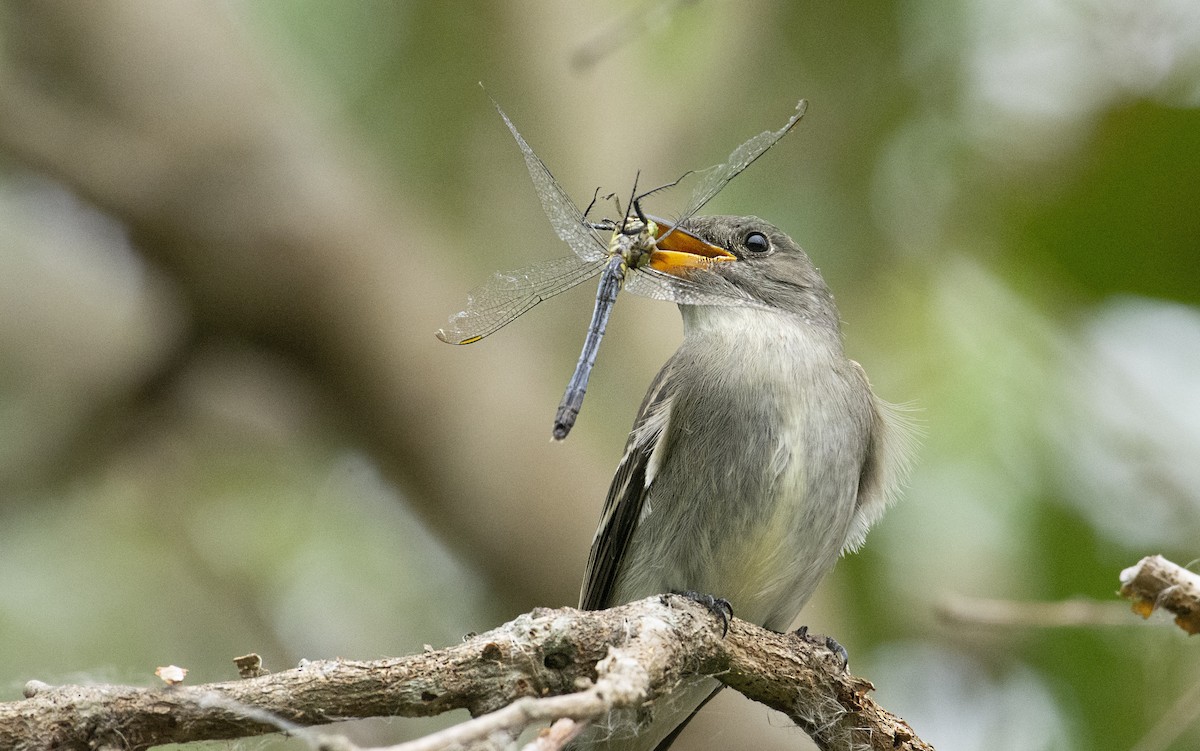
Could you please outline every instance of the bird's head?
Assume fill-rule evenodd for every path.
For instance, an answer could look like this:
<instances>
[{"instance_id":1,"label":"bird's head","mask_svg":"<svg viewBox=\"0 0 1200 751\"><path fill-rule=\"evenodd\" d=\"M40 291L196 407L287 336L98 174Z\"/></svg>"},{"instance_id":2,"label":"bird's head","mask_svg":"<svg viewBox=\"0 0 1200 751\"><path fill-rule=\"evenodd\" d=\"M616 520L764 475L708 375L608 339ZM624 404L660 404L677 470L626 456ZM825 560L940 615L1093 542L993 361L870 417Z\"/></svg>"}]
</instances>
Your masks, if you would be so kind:
<instances>
[{"instance_id":1,"label":"bird's head","mask_svg":"<svg viewBox=\"0 0 1200 751\"><path fill-rule=\"evenodd\" d=\"M706 216L690 218L675 228L676 232L664 234L657 246L669 252L678 248L694 257L703 256L716 260L692 266L663 264L659 270L685 278L702 287L732 289L767 308L800 316L814 323L827 324L837 329L838 318L832 295L824 280L805 252L785 233L773 225L754 216ZM697 240L708 247L700 253L695 246Z\"/></svg>"}]
</instances>

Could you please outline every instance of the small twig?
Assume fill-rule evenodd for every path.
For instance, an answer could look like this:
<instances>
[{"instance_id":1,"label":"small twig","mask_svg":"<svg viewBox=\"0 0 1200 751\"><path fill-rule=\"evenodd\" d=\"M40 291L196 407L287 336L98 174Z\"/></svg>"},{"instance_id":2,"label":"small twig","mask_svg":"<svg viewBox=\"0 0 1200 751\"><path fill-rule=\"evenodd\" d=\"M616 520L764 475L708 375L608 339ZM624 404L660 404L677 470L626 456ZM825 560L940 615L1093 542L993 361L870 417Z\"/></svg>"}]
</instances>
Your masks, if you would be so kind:
<instances>
[{"instance_id":1,"label":"small twig","mask_svg":"<svg viewBox=\"0 0 1200 751\"><path fill-rule=\"evenodd\" d=\"M593 689L585 692L542 699L525 697L502 709L412 741L389 747L385 751L438 751L463 746L483 740L499 732L508 733L514 737L527 727L542 721L579 718L591 719L604 713L610 705Z\"/></svg>"},{"instance_id":2,"label":"small twig","mask_svg":"<svg viewBox=\"0 0 1200 751\"><path fill-rule=\"evenodd\" d=\"M577 737L586 729L587 725L568 718L561 718L545 729L532 741L525 746L521 751L560 751L571 741Z\"/></svg>"},{"instance_id":3,"label":"small twig","mask_svg":"<svg viewBox=\"0 0 1200 751\"><path fill-rule=\"evenodd\" d=\"M1139 563L1122 571L1120 575L1120 595L1131 600L1134 612L1147 619L1155 609L1161 608L1175 614L1175 623L1190 636L1200 632L1200 576L1175 564L1159 555L1144 557Z\"/></svg>"}]
</instances>

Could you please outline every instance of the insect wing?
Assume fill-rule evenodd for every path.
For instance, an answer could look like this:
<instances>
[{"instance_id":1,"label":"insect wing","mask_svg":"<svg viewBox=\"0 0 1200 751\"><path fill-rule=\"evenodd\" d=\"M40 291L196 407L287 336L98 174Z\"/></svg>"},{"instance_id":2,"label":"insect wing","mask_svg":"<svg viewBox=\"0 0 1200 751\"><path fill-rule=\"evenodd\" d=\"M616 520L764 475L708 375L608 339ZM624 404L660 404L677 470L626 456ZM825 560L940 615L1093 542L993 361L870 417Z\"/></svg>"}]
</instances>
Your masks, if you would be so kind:
<instances>
[{"instance_id":1,"label":"insect wing","mask_svg":"<svg viewBox=\"0 0 1200 751\"><path fill-rule=\"evenodd\" d=\"M599 273L605 264L605 258L587 264L572 255L540 262L516 271L495 273L492 278L469 294L466 308L450 318L446 328L435 333L440 340L454 344L469 344L489 335L523 314L542 301L574 287Z\"/></svg>"},{"instance_id":2,"label":"insect wing","mask_svg":"<svg viewBox=\"0 0 1200 751\"><path fill-rule=\"evenodd\" d=\"M549 169L528 144L499 105L493 99L493 104L509 129L521 150L544 211L558 237L570 246L577 256L584 261L597 261L607 257L607 245L594 230L588 226L582 213L553 176Z\"/></svg>"},{"instance_id":3,"label":"insect wing","mask_svg":"<svg viewBox=\"0 0 1200 751\"><path fill-rule=\"evenodd\" d=\"M694 215L735 177L791 131L804 115L807 107L807 101L802 99L797 105L795 112L784 126L776 131L766 131L748 140L735 149L724 163L699 171L699 181L693 192L691 202L681 216L679 222Z\"/></svg>"},{"instance_id":4,"label":"insect wing","mask_svg":"<svg viewBox=\"0 0 1200 751\"><path fill-rule=\"evenodd\" d=\"M691 276L705 274L705 285L700 285L690 279L675 276L648 268L641 268L630 273L625 282L624 290L642 297L688 305L708 305L741 307L762 305L720 275L701 269L691 270Z\"/></svg>"}]
</instances>

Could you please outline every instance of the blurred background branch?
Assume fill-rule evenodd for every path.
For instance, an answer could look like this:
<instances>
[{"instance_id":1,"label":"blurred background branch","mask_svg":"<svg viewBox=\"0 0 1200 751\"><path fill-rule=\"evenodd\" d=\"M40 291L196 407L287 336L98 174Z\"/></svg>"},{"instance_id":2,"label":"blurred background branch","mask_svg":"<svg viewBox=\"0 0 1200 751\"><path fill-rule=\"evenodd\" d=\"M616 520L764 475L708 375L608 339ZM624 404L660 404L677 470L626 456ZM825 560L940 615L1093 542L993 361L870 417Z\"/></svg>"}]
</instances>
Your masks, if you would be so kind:
<instances>
[{"instance_id":1,"label":"blurred background branch","mask_svg":"<svg viewBox=\"0 0 1200 751\"><path fill-rule=\"evenodd\" d=\"M946 596L938 606L938 616L953 625L995 627L1045 628L1070 627L1129 626L1128 609L1118 603L1078 599L1056 602L1023 602L959 596Z\"/></svg>"},{"instance_id":2,"label":"blurred background branch","mask_svg":"<svg viewBox=\"0 0 1200 751\"><path fill-rule=\"evenodd\" d=\"M428 522L487 568L491 584L523 599L549 599L549 592L523 592L579 549L561 538L542 538L513 508L548 487L571 488L583 462L527 464L524 441L504 441L476 428L469 395L503 402L503 424L533 433L538 378L527 372L531 390L511 390L503 400L479 384L475 371L412 357L419 340L431 339L428 310L463 293L436 264L414 263L412 257L440 245L438 232L415 208L387 198L378 180L360 166L368 156L322 132L320 124L263 70L263 61L228 26L220 8L206 4L98 3L47 2L11 5L0 104L6 112L0 136L9 153L46 173L120 222L149 264L169 275L190 326L130 387L137 389L189 357L189 349L211 337L247 340L285 356L337 406L339 424L376 457ZM558 503L545 508L551 527L566 508ZM573 578L565 574L550 586L569 591Z\"/></svg>"}]
</instances>

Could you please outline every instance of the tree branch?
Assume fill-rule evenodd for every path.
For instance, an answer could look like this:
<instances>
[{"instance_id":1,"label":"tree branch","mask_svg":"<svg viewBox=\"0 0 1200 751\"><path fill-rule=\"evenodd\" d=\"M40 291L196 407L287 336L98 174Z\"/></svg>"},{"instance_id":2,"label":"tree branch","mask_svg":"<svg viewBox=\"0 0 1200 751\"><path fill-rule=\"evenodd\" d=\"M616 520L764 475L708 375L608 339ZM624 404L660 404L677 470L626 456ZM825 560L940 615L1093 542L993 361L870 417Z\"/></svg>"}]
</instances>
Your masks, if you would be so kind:
<instances>
[{"instance_id":1,"label":"tree branch","mask_svg":"<svg viewBox=\"0 0 1200 751\"><path fill-rule=\"evenodd\" d=\"M724 639L716 622L703 606L674 595L651 598L602 612L537 609L498 628L446 649L372 662L337 660L302 663L298 668L252 678L193 687L51 686L31 680L24 700L0 705L0 747L28 751L46 749L146 748L164 743L244 737L349 719L378 716L428 716L465 707L476 718L401 747L409 751L432 751L486 741L498 734L512 738L529 725L566 718L574 723L557 723L541 748L556 748L588 724L617 711L629 712L639 723L652 717L655 702L692 675L710 675L751 698L786 714L823 749L930 749L903 720L883 710L867 695L873 685L844 671L837 656L794 635L774 633L734 618Z\"/></svg>"},{"instance_id":2,"label":"tree branch","mask_svg":"<svg viewBox=\"0 0 1200 751\"><path fill-rule=\"evenodd\" d=\"M1122 571L1120 575L1121 588L1120 593L1123 597L1132 600L1134 612L1146 618L1158 607L1175 614L1175 623L1191 636L1200 632L1200 576L1175 564L1159 555L1145 557L1133 566Z\"/></svg>"}]
</instances>

